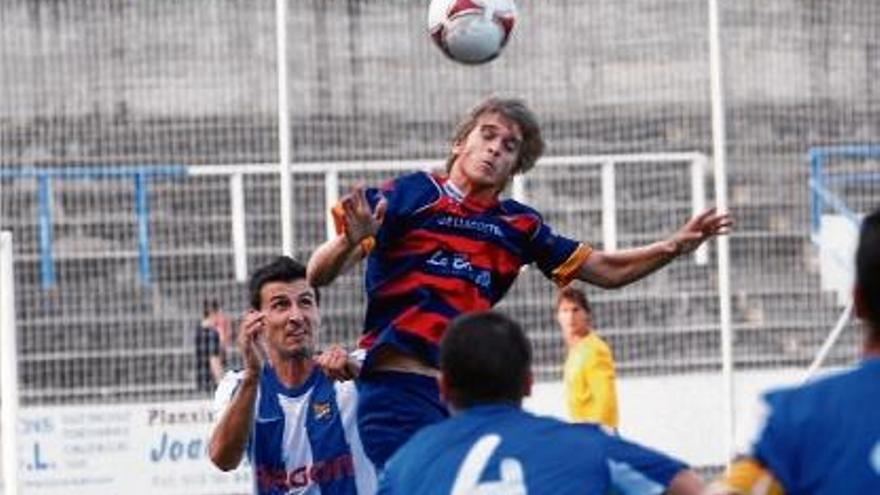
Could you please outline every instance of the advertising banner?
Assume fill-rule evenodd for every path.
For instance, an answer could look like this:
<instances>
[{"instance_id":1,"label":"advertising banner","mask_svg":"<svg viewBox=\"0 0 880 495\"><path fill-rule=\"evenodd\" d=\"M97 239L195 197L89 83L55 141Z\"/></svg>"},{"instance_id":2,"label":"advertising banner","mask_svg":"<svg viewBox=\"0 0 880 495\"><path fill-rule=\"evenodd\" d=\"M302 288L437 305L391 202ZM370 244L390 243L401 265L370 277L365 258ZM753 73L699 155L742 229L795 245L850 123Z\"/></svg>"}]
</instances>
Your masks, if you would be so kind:
<instances>
[{"instance_id":1,"label":"advertising banner","mask_svg":"<svg viewBox=\"0 0 880 495\"><path fill-rule=\"evenodd\" d=\"M213 420L210 400L166 403L98 406L94 405L25 408L20 411L19 471L21 491L27 494L54 494L87 493L91 495L152 494L224 495L250 493L251 472L246 460L234 472L224 473L214 467L207 454L209 430Z\"/></svg>"}]
</instances>

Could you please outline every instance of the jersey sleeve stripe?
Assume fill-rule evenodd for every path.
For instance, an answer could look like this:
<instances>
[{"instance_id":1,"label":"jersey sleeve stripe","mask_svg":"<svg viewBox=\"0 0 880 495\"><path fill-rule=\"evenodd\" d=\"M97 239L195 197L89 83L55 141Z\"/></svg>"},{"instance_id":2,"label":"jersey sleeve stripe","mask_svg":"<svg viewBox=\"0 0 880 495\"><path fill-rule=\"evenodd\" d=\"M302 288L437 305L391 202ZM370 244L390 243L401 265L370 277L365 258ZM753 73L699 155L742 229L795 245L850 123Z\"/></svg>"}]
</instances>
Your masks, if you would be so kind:
<instances>
[{"instance_id":1,"label":"jersey sleeve stripe","mask_svg":"<svg viewBox=\"0 0 880 495\"><path fill-rule=\"evenodd\" d=\"M565 287L573 280L578 270L588 257L589 257L593 250L592 246L587 244L581 243L569 257L569 258L552 272L553 281L560 287Z\"/></svg>"}]
</instances>

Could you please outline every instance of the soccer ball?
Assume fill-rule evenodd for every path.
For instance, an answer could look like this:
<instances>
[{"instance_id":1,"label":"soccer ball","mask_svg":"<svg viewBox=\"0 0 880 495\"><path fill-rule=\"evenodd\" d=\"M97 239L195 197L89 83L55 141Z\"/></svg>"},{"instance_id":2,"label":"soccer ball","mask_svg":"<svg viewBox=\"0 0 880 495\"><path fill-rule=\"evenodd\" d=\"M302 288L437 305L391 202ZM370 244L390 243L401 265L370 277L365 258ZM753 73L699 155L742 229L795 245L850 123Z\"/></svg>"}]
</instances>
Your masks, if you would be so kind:
<instances>
[{"instance_id":1,"label":"soccer ball","mask_svg":"<svg viewBox=\"0 0 880 495\"><path fill-rule=\"evenodd\" d=\"M516 8L513 0L431 0L428 15L428 26L431 37L444 54L456 61L466 64L479 64L487 62L498 56L510 37L516 19Z\"/></svg>"}]
</instances>

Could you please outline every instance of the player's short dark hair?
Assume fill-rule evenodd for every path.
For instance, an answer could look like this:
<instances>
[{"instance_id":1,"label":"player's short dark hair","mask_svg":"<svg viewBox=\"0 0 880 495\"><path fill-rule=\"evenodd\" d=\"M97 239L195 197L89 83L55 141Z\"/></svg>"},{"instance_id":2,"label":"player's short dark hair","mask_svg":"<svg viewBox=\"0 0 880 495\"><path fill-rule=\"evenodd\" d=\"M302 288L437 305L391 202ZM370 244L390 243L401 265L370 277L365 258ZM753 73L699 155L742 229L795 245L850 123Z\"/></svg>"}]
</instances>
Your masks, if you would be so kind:
<instances>
[{"instance_id":1,"label":"player's short dark hair","mask_svg":"<svg viewBox=\"0 0 880 495\"><path fill-rule=\"evenodd\" d=\"M570 286L566 286L558 292L556 303L556 308L558 309L560 304L564 301L568 301L576 304L582 308L586 313L592 313L592 310L585 293L583 290Z\"/></svg>"},{"instance_id":2,"label":"player's short dark hair","mask_svg":"<svg viewBox=\"0 0 880 495\"><path fill-rule=\"evenodd\" d=\"M532 357L532 348L520 325L500 312L486 311L459 316L451 322L440 344L440 368L444 376L452 405L461 408L483 403L505 402L519 404L524 394L524 388L530 373Z\"/></svg>"},{"instance_id":3,"label":"player's short dark hair","mask_svg":"<svg viewBox=\"0 0 880 495\"><path fill-rule=\"evenodd\" d=\"M861 291L867 311L867 318L877 335L880 335L880 209L877 209L863 220L856 256L856 282Z\"/></svg>"},{"instance_id":4,"label":"player's short dark hair","mask_svg":"<svg viewBox=\"0 0 880 495\"><path fill-rule=\"evenodd\" d=\"M260 292L263 286L271 282L291 282L299 280L306 279L306 267L301 263L287 256L279 256L267 264L257 269L252 275L249 282L249 290L250 304L253 309L259 309L261 306L261 299ZM321 303L318 289L313 287L317 304Z\"/></svg>"},{"instance_id":5,"label":"player's short dark hair","mask_svg":"<svg viewBox=\"0 0 880 495\"><path fill-rule=\"evenodd\" d=\"M452 144L458 143L465 139L474 128L479 118L483 115L489 113L496 113L516 123L522 132L523 140L513 172L517 174L523 174L530 170L543 153L545 145L537 119L533 113L521 99L490 97L477 104L457 126L452 138ZM457 155L451 154L448 158L446 164L446 171L450 172Z\"/></svg>"}]
</instances>

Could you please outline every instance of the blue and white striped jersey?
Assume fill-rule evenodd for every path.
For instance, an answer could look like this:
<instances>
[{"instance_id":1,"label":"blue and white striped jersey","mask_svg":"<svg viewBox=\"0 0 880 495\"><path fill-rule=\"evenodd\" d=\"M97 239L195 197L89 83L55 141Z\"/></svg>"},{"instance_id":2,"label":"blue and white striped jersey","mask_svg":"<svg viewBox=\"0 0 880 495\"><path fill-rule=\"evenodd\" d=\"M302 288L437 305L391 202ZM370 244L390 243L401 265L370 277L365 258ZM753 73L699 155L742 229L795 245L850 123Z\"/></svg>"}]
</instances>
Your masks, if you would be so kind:
<instances>
[{"instance_id":1,"label":"blue and white striped jersey","mask_svg":"<svg viewBox=\"0 0 880 495\"><path fill-rule=\"evenodd\" d=\"M379 495L460 495L478 493L482 495L606 495L610 493L625 495L655 495L663 493L670 482L686 465L660 453L629 442L606 432L596 425L584 423L570 424L551 418L535 416L516 407L505 405L485 405L468 409L445 421L426 427L418 433L390 459L380 477Z\"/></svg>"},{"instance_id":2,"label":"blue and white striped jersey","mask_svg":"<svg viewBox=\"0 0 880 495\"><path fill-rule=\"evenodd\" d=\"M248 458L253 468L254 478L254 493L261 495L342 495L373 494L376 488L375 470L363 452L356 421L357 393L354 381L334 382L316 368L304 384L295 388L288 388L279 382L273 370L266 364L261 375L253 425L247 447ZM227 373L217 389L215 397L216 418L220 418L240 383L243 374L237 371Z\"/></svg>"}]
</instances>

